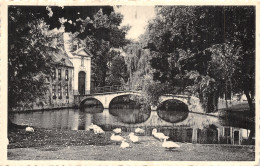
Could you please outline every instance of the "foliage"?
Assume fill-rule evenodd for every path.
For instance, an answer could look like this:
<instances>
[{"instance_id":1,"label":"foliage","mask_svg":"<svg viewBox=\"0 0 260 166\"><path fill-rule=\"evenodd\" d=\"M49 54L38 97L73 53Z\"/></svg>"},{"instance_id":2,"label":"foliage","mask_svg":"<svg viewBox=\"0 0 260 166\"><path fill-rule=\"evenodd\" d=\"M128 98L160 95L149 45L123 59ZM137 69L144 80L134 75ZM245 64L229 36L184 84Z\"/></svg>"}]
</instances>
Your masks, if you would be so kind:
<instances>
[{"instance_id":1,"label":"foliage","mask_svg":"<svg viewBox=\"0 0 260 166\"><path fill-rule=\"evenodd\" d=\"M125 63L124 57L119 55L121 54L119 53L120 54L114 57L113 58L112 63L111 61L111 66L109 70L110 71L109 75L107 79L108 85L123 85L127 82L129 77L129 73L127 71L127 65Z\"/></svg>"},{"instance_id":2,"label":"foliage","mask_svg":"<svg viewBox=\"0 0 260 166\"><path fill-rule=\"evenodd\" d=\"M172 92L187 93L191 93L197 95L204 104L206 111L213 111L217 109L217 101L219 97L224 96L230 89L232 93L244 92L247 96L251 111L252 100L254 93L254 55L255 49L254 45L255 31L254 27L255 11L254 7L226 7L210 6L206 7L190 6L161 6L156 8L156 16L149 24L143 40L148 42L147 47L151 52L151 66L154 70L153 75L154 80L158 81L163 85L168 85Z\"/></svg>"},{"instance_id":3,"label":"foliage","mask_svg":"<svg viewBox=\"0 0 260 166\"><path fill-rule=\"evenodd\" d=\"M122 15L113 12L113 7L109 6L83 6L77 7L63 6L53 6L49 7L43 6L10 6L8 9L9 13L8 14L8 58L9 82L8 93L9 107L11 108L22 102L31 102L36 96L39 97L44 94L46 89L45 80L50 74L51 57L52 51L57 51L54 49L62 49L63 42L60 37L60 33L55 33L56 29L62 30L63 27L65 31L74 33L74 38L78 40L83 39L95 57L93 57L93 64L94 78L101 86L105 86L106 71L108 70L107 63L109 58L108 56L109 50L113 47L119 47L127 43L125 36L129 26L118 28L122 20Z\"/></svg>"},{"instance_id":4,"label":"foliage","mask_svg":"<svg viewBox=\"0 0 260 166\"><path fill-rule=\"evenodd\" d=\"M51 53L56 51L55 47L60 47L56 44L57 42L57 37L60 35L57 33L48 33L48 27L43 21L37 13L30 12L26 11L21 8L13 7L9 7L8 28L8 73L8 104L9 108L13 108L22 103L28 103L34 101L35 97L39 97L45 94L45 92L47 89L45 82L50 73L50 66L52 62L51 57L50 58ZM43 9L41 12L45 12Z\"/></svg>"},{"instance_id":5,"label":"foliage","mask_svg":"<svg viewBox=\"0 0 260 166\"><path fill-rule=\"evenodd\" d=\"M76 36L73 40L77 40L91 52L94 56L92 59L92 79L95 83L96 86L106 86L106 79L110 79L107 77L115 77L110 75L111 71L109 71L109 65L113 56L113 52L109 51L113 48L119 48L125 45L130 42L125 38L125 36L130 27L126 26L118 27L122 21L123 17L120 13L111 12L110 14L105 14L101 8L96 14L94 14L92 19L88 17L83 21L82 33ZM78 40L83 38L82 34L87 34L83 41ZM92 27L91 33L89 33L89 27ZM111 83L113 82L109 82L109 84Z\"/></svg>"}]
</instances>

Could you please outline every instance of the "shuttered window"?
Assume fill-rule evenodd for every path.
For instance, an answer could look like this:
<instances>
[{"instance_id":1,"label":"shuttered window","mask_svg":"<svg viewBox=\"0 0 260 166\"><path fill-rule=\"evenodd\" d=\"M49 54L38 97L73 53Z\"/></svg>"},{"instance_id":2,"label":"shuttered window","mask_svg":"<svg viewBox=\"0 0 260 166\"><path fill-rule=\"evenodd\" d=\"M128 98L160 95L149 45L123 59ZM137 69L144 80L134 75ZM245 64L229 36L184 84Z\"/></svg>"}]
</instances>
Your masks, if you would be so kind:
<instances>
[{"instance_id":1,"label":"shuttered window","mask_svg":"<svg viewBox=\"0 0 260 166\"><path fill-rule=\"evenodd\" d=\"M58 95L59 99L62 99L61 84L59 84L58 87Z\"/></svg>"},{"instance_id":2,"label":"shuttered window","mask_svg":"<svg viewBox=\"0 0 260 166\"><path fill-rule=\"evenodd\" d=\"M65 73L65 80L68 81L68 70L66 70Z\"/></svg>"},{"instance_id":3,"label":"shuttered window","mask_svg":"<svg viewBox=\"0 0 260 166\"><path fill-rule=\"evenodd\" d=\"M61 69L58 69L58 79L61 80Z\"/></svg>"}]
</instances>

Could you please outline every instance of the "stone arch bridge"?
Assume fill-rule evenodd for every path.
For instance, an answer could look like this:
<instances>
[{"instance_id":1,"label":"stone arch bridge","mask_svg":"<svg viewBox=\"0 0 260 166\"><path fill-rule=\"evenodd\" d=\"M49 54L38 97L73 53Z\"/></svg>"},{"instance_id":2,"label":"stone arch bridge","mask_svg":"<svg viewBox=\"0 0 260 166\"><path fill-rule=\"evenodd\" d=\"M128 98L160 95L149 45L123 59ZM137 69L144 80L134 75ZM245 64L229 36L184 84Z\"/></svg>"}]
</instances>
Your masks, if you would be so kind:
<instances>
[{"instance_id":1,"label":"stone arch bridge","mask_svg":"<svg viewBox=\"0 0 260 166\"><path fill-rule=\"evenodd\" d=\"M142 92L140 91L121 91L117 92L109 92L92 94L84 95L75 95L74 98L75 106L79 107L82 104L87 100L90 99L95 99L99 101L103 106L104 109L108 109L110 103L115 97L129 95L138 95L138 96L142 95ZM188 106L189 111L194 112L198 112L203 113L203 108L198 98L193 96L181 95L165 94L159 98L159 103L161 103L167 100L172 100L170 99L177 100L178 100L184 103Z\"/></svg>"},{"instance_id":2,"label":"stone arch bridge","mask_svg":"<svg viewBox=\"0 0 260 166\"><path fill-rule=\"evenodd\" d=\"M109 108L109 105L110 103L115 97L129 95L141 95L141 93L137 91L121 91L119 92L110 92L100 93L84 95L75 95L74 97L74 101L76 106L81 106L86 100L91 99L95 99L99 101L103 106L105 109Z\"/></svg>"}]
</instances>

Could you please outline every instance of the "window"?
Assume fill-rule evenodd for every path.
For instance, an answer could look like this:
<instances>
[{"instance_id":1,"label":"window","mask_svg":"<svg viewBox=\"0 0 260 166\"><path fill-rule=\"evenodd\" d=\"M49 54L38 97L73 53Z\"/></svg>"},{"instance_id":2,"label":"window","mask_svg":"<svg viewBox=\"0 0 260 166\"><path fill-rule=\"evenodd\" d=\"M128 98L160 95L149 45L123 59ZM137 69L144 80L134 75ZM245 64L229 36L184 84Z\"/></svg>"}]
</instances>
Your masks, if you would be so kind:
<instances>
[{"instance_id":1,"label":"window","mask_svg":"<svg viewBox=\"0 0 260 166\"><path fill-rule=\"evenodd\" d=\"M59 99L62 99L61 86L61 82L58 86L58 95Z\"/></svg>"},{"instance_id":2,"label":"window","mask_svg":"<svg viewBox=\"0 0 260 166\"><path fill-rule=\"evenodd\" d=\"M81 57L81 66L84 66L84 59L85 58Z\"/></svg>"},{"instance_id":3,"label":"window","mask_svg":"<svg viewBox=\"0 0 260 166\"><path fill-rule=\"evenodd\" d=\"M66 99L70 98L69 97L68 85L65 86L65 91Z\"/></svg>"},{"instance_id":4,"label":"window","mask_svg":"<svg viewBox=\"0 0 260 166\"><path fill-rule=\"evenodd\" d=\"M58 79L61 80L61 69L58 69Z\"/></svg>"},{"instance_id":5,"label":"window","mask_svg":"<svg viewBox=\"0 0 260 166\"><path fill-rule=\"evenodd\" d=\"M224 136L230 136L230 128L224 128Z\"/></svg>"},{"instance_id":6,"label":"window","mask_svg":"<svg viewBox=\"0 0 260 166\"><path fill-rule=\"evenodd\" d=\"M52 85L52 93L53 99L56 99L56 86L54 85Z\"/></svg>"},{"instance_id":7,"label":"window","mask_svg":"<svg viewBox=\"0 0 260 166\"><path fill-rule=\"evenodd\" d=\"M56 79L56 70L57 69L53 68L52 73L52 78L55 79Z\"/></svg>"},{"instance_id":8,"label":"window","mask_svg":"<svg viewBox=\"0 0 260 166\"><path fill-rule=\"evenodd\" d=\"M65 73L65 80L68 81L68 70L66 70Z\"/></svg>"}]
</instances>

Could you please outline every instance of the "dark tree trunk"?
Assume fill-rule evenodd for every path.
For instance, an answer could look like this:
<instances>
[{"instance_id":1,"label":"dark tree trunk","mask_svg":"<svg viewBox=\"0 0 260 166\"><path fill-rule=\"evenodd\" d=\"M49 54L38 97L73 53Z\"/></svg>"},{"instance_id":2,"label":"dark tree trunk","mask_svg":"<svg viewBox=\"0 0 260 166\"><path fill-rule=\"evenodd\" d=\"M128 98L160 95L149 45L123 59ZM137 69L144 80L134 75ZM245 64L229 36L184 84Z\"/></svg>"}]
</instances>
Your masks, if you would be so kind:
<instances>
[{"instance_id":1,"label":"dark tree trunk","mask_svg":"<svg viewBox=\"0 0 260 166\"><path fill-rule=\"evenodd\" d=\"M210 93L209 97L208 95L207 108L207 113L214 112L214 107L215 109L214 102L214 93Z\"/></svg>"},{"instance_id":2,"label":"dark tree trunk","mask_svg":"<svg viewBox=\"0 0 260 166\"><path fill-rule=\"evenodd\" d=\"M249 106L249 117L251 117L256 118L254 117L255 115L255 109L253 103L252 98L249 94L249 90L248 92L246 89L245 94L246 95ZM253 142L253 137L255 137L255 125L254 125L250 128L249 141L251 145Z\"/></svg>"},{"instance_id":3,"label":"dark tree trunk","mask_svg":"<svg viewBox=\"0 0 260 166\"><path fill-rule=\"evenodd\" d=\"M18 125L14 123L9 119L11 118L8 118L8 131L10 131L20 129L24 129L29 126L26 125Z\"/></svg>"},{"instance_id":4,"label":"dark tree trunk","mask_svg":"<svg viewBox=\"0 0 260 166\"><path fill-rule=\"evenodd\" d=\"M249 95L249 91L245 91L245 95L246 95L249 106L249 110L251 115L255 115L255 112L253 102L251 96Z\"/></svg>"}]
</instances>

